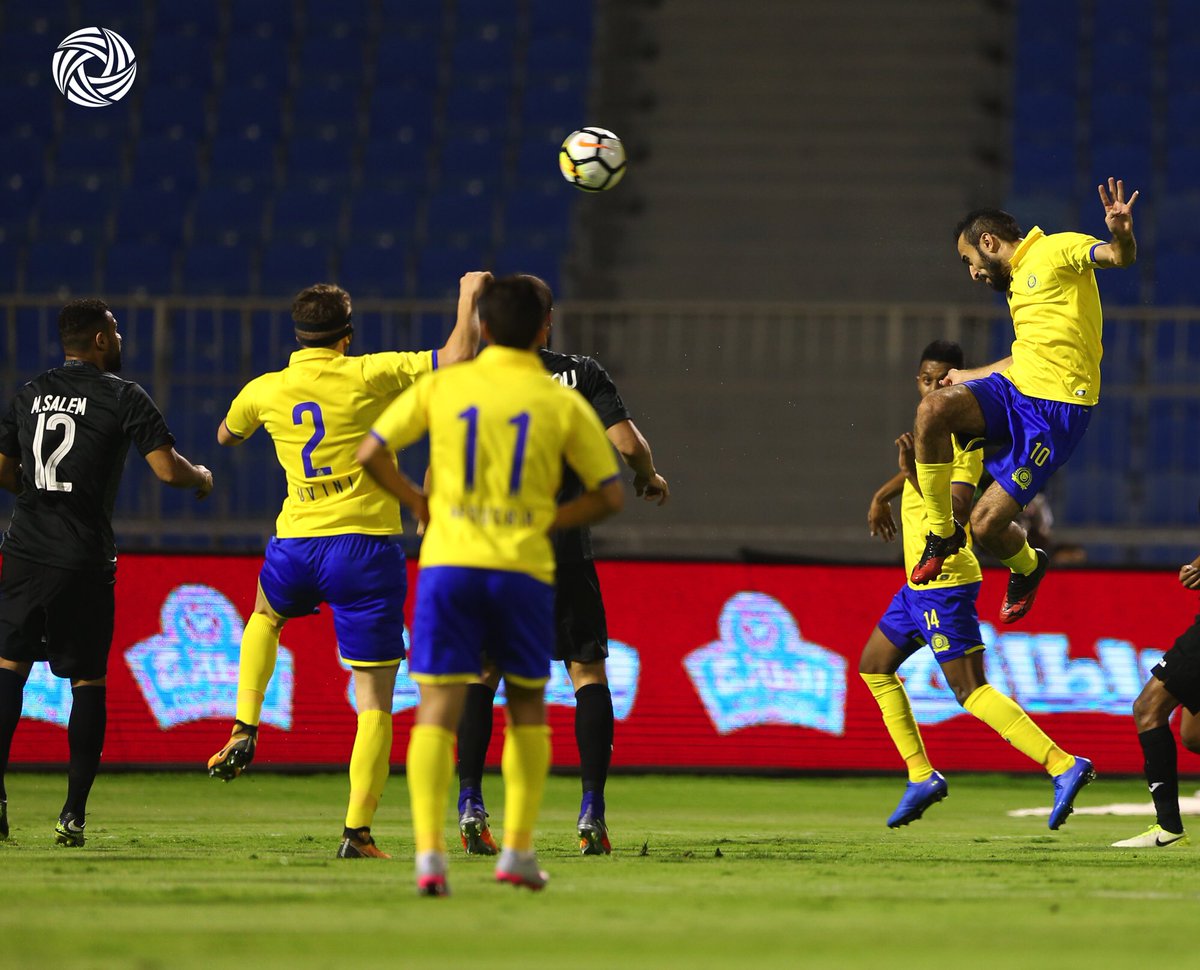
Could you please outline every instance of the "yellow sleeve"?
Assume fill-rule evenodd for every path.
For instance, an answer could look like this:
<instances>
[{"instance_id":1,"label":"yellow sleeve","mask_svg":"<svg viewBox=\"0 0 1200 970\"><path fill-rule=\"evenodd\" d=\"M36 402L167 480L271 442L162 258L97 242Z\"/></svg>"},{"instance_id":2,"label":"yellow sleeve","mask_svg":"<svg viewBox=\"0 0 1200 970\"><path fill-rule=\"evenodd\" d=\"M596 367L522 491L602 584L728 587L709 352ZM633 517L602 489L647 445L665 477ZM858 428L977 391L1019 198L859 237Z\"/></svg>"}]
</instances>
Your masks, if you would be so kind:
<instances>
[{"instance_id":1,"label":"yellow sleeve","mask_svg":"<svg viewBox=\"0 0 1200 970\"><path fill-rule=\"evenodd\" d=\"M956 443L952 472L952 482L978 486L983 470L982 449L964 450L959 448Z\"/></svg>"},{"instance_id":2,"label":"yellow sleeve","mask_svg":"<svg viewBox=\"0 0 1200 970\"><path fill-rule=\"evenodd\" d=\"M227 429L238 438L247 438L261 425L260 404L264 389L264 379L268 374L248 383L238 394L233 401L224 420Z\"/></svg>"},{"instance_id":3,"label":"yellow sleeve","mask_svg":"<svg viewBox=\"0 0 1200 970\"><path fill-rule=\"evenodd\" d=\"M1094 270L1098 266L1091 256L1095 246L1103 244L1103 240L1087 234L1068 232L1054 234L1052 238L1056 242L1055 257L1056 265L1068 267L1078 274L1090 269Z\"/></svg>"},{"instance_id":4,"label":"yellow sleeve","mask_svg":"<svg viewBox=\"0 0 1200 970\"><path fill-rule=\"evenodd\" d=\"M575 472L587 490L593 490L620 474L613 449L594 410L581 395L567 391L564 397L569 400L568 432L564 447L564 458Z\"/></svg>"},{"instance_id":5,"label":"yellow sleeve","mask_svg":"<svg viewBox=\"0 0 1200 970\"><path fill-rule=\"evenodd\" d=\"M429 430L428 410L432 380L427 378L417 382L409 392L399 395L379 417L370 433L391 451L397 451L416 441Z\"/></svg>"},{"instance_id":6,"label":"yellow sleeve","mask_svg":"<svg viewBox=\"0 0 1200 970\"><path fill-rule=\"evenodd\" d=\"M424 351L422 352L387 352L365 355L361 357L364 381L376 392L387 395L398 393L413 384L420 375L436 370L437 364L437 351Z\"/></svg>"}]
</instances>

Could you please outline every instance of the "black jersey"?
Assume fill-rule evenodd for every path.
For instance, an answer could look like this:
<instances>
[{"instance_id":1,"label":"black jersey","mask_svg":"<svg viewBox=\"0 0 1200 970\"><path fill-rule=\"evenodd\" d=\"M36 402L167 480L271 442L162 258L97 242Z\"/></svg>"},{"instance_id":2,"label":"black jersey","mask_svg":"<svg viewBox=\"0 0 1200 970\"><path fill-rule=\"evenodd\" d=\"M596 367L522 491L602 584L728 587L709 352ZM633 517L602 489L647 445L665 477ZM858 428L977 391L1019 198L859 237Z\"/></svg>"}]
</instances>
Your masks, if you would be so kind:
<instances>
[{"instance_id":1,"label":"black jersey","mask_svg":"<svg viewBox=\"0 0 1200 970\"><path fill-rule=\"evenodd\" d=\"M614 383L602 365L592 357L561 354L543 348L539 351L542 362L554 379L564 386L579 391L594 409L606 429L630 417ZM589 530L585 527L555 532L553 537L556 559L560 561L590 559L593 555ZM581 482L569 466L564 465L562 485L558 497L559 505L583 494L584 490Z\"/></svg>"},{"instance_id":2,"label":"black jersey","mask_svg":"<svg viewBox=\"0 0 1200 970\"><path fill-rule=\"evenodd\" d=\"M102 567L116 562L111 516L129 445L134 442L142 455L175 441L157 407L140 385L119 378L85 362L72 360L35 378L20 390L0 423L0 453L21 460L23 491L17 498L10 528L0 543L2 554L62 568L75 569Z\"/></svg>"}]
</instances>

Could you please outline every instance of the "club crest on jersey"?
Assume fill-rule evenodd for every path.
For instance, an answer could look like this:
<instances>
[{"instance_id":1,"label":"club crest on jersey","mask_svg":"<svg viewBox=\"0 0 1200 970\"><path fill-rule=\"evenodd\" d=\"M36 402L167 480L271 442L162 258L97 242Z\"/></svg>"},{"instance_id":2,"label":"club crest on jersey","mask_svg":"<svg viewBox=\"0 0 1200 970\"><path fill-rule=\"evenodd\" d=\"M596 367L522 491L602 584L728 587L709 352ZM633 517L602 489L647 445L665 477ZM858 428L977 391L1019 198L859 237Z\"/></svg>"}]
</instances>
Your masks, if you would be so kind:
<instances>
[{"instance_id":1,"label":"club crest on jersey","mask_svg":"<svg viewBox=\"0 0 1200 970\"><path fill-rule=\"evenodd\" d=\"M1012 473L1011 478L1016 485L1023 490L1028 489L1032 483L1032 472L1026 467L1021 467Z\"/></svg>"},{"instance_id":2,"label":"club crest on jersey","mask_svg":"<svg viewBox=\"0 0 1200 970\"><path fill-rule=\"evenodd\" d=\"M933 652L938 653L944 652L950 649L951 645L949 640L944 634L938 633L931 638L930 643Z\"/></svg>"},{"instance_id":3,"label":"club crest on jersey","mask_svg":"<svg viewBox=\"0 0 1200 970\"><path fill-rule=\"evenodd\" d=\"M1038 282L1036 275L1030 274L1027 278L1026 284L1028 289L1032 289L1035 288Z\"/></svg>"}]
</instances>

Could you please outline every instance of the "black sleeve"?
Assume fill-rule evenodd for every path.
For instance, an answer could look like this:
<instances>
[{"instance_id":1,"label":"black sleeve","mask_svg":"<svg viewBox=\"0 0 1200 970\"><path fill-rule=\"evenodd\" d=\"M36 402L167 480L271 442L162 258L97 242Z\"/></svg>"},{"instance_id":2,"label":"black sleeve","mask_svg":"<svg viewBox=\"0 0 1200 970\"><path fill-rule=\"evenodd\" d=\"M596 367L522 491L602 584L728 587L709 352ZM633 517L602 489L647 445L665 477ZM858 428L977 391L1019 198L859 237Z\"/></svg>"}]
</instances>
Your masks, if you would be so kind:
<instances>
[{"instance_id":1,"label":"black sleeve","mask_svg":"<svg viewBox=\"0 0 1200 970\"><path fill-rule=\"evenodd\" d=\"M588 358L586 373L586 384L580 388L588 401L596 412L605 428L609 428L631 417L622 400L614 382L601 364L593 358Z\"/></svg>"},{"instance_id":2,"label":"black sleeve","mask_svg":"<svg viewBox=\"0 0 1200 970\"><path fill-rule=\"evenodd\" d=\"M0 453L10 457L20 457L21 453L18 435L18 429L16 413L16 400L14 399L0 421Z\"/></svg>"},{"instance_id":3,"label":"black sleeve","mask_svg":"<svg viewBox=\"0 0 1200 970\"><path fill-rule=\"evenodd\" d=\"M120 412L122 428L125 433L136 446L143 457L150 452L166 445L174 445L175 439L169 430L161 413L148 394L137 383L129 383L123 390L120 400Z\"/></svg>"}]
</instances>

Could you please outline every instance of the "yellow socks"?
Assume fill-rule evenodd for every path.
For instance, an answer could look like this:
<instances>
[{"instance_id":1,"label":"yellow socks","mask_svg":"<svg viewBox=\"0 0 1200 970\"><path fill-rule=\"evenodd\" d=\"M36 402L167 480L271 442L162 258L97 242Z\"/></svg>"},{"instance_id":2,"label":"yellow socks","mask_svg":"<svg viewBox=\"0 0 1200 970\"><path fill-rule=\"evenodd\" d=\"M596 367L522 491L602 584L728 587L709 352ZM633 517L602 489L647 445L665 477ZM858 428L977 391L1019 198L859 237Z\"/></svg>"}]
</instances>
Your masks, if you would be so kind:
<instances>
[{"instance_id":1,"label":"yellow socks","mask_svg":"<svg viewBox=\"0 0 1200 970\"><path fill-rule=\"evenodd\" d=\"M930 530L938 536L945 538L954 534L953 507L951 489L953 469L953 462L941 463L926 463L916 462L916 473L923 497Z\"/></svg>"},{"instance_id":2,"label":"yellow socks","mask_svg":"<svg viewBox=\"0 0 1200 970\"><path fill-rule=\"evenodd\" d=\"M964 708L986 724L1008 741L1020 752L1044 767L1053 777L1073 766L1074 757L1061 750L1032 720L1017 703L986 683L974 691L964 702Z\"/></svg>"},{"instance_id":3,"label":"yellow socks","mask_svg":"<svg viewBox=\"0 0 1200 970\"><path fill-rule=\"evenodd\" d=\"M350 829L370 827L384 789L389 772L389 761L393 736L393 726L390 712L375 710L359 712L357 731L349 766L350 794L345 826Z\"/></svg>"},{"instance_id":4,"label":"yellow socks","mask_svg":"<svg viewBox=\"0 0 1200 970\"><path fill-rule=\"evenodd\" d=\"M455 740L454 733L434 725L415 725L412 730L407 754L407 776L417 853L446 851L444 823L449 788L454 769L453 751Z\"/></svg>"},{"instance_id":5,"label":"yellow socks","mask_svg":"<svg viewBox=\"0 0 1200 970\"><path fill-rule=\"evenodd\" d=\"M551 756L550 729L547 725L510 726L506 730L501 766L505 787L505 811L503 841L504 848L525 851L533 849L533 830L540 808Z\"/></svg>"},{"instance_id":6,"label":"yellow socks","mask_svg":"<svg viewBox=\"0 0 1200 970\"><path fill-rule=\"evenodd\" d=\"M247 621L241 641L237 701L235 718L245 724L255 726L259 724L266 690L274 670L278 652L279 630L267 617L254 612Z\"/></svg>"},{"instance_id":7,"label":"yellow socks","mask_svg":"<svg viewBox=\"0 0 1200 970\"><path fill-rule=\"evenodd\" d=\"M1011 557L1000 561L1013 572L1022 575L1029 575L1037 568L1038 560L1036 554L1027 540L1020 551Z\"/></svg>"},{"instance_id":8,"label":"yellow socks","mask_svg":"<svg viewBox=\"0 0 1200 970\"><path fill-rule=\"evenodd\" d=\"M861 677L874 697L881 711L885 725L899 753L906 763L910 782L924 781L932 775L933 769L928 759L907 693L900 678L894 674L871 674L861 673Z\"/></svg>"}]
</instances>

